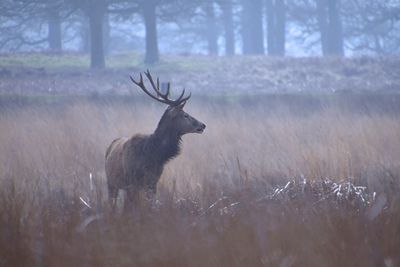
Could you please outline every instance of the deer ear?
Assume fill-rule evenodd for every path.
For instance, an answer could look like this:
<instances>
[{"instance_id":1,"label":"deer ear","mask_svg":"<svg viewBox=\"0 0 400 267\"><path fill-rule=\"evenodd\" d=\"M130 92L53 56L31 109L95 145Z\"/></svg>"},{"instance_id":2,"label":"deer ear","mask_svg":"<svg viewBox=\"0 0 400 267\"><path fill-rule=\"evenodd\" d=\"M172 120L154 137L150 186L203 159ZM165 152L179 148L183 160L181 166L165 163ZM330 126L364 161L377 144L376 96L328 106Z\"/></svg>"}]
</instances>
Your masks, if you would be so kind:
<instances>
[{"instance_id":1,"label":"deer ear","mask_svg":"<svg viewBox=\"0 0 400 267\"><path fill-rule=\"evenodd\" d=\"M169 106L168 108L168 112L173 116L179 115L178 114L181 110L182 112L184 105L185 107L186 102L185 100L184 102L176 106Z\"/></svg>"},{"instance_id":2,"label":"deer ear","mask_svg":"<svg viewBox=\"0 0 400 267\"><path fill-rule=\"evenodd\" d=\"M180 104L178 104L180 105L176 107L180 109L181 110L182 110L186 103L186 101L184 101Z\"/></svg>"},{"instance_id":3,"label":"deer ear","mask_svg":"<svg viewBox=\"0 0 400 267\"><path fill-rule=\"evenodd\" d=\"M181 112L181 108L178 106L169 106L168 109L169 114L173 117L177 116L178 114L180 110Z\"/></svg>"}]
</instances>

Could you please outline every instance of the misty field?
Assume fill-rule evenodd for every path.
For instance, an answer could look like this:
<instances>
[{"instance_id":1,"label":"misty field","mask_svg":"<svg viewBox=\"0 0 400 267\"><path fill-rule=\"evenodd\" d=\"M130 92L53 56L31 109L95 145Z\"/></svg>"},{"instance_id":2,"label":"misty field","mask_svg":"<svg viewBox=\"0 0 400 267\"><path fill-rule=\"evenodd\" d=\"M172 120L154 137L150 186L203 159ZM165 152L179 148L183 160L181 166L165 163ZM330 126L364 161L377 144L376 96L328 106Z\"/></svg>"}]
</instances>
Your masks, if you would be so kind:
<instances>
[{"instance_id":1,"label":"misty field","mask_svg":"<svg viewBox=\"0 0 400 267\"><path fill-rule=\"evenodd\" d=\"M392 267L400 267L400 0L197 0L0 0L0 267L109 267Z\"/></svg>"},{"instance_id":2,"label":"misty field","mask_svg":"<svg viewBox=\"0 0 400 267\"><path fill-rule=\"evenodd\" d=\"M165 108L148 100L110 99L87 98L53 103L29 104L4 106L0 114L0 266L384 266L399 266L400 227L400 125L397 96L302 96L277 96L231 101L203 98L190 102L185 110L208 125L204 134L183 136L183 153L167 165L158 187L157 200L152 203L143 202L134 212L113 214L108 206L104 169L105 148L114 138L139 133L151 133Z\"/></svg>"}]
</instances>

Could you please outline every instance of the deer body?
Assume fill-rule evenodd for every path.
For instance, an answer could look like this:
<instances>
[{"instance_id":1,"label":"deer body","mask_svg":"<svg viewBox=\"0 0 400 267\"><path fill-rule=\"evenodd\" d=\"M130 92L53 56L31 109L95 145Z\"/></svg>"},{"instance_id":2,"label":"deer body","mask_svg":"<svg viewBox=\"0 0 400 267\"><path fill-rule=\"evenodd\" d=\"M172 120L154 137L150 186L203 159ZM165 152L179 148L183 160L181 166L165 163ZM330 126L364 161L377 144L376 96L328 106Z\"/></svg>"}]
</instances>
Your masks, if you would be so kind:
<instances>
[{"instance_id":1,"label":"deer body","mask_svg":"<svg viewBox=\"0 0 400 267\"><path fill-rule=\"evenodd\" d=\"M153 87L158 96L162 96L161 102L168 101L169 106L162 117L154 133L150 135L135 135L129 138L117 138L111 143L106 152L105 170L106 172L109 197L114 206L119 189L126 190L128 203L133 203L138 201L139 191L144 191L150 196L154 196L161 175L165 164L180 153L181 136L188 133L202 133L206 126L182 110L189 97L183 98L183 93L177 100L172 101L167 98L169 92L162 94L158 91L158 80L157 87ZM144 87L141 76L140 82L133 81L149 95L148 91ZM146 74L153 86L153 83L149 71Z\"/></svg>"}]
</instances>

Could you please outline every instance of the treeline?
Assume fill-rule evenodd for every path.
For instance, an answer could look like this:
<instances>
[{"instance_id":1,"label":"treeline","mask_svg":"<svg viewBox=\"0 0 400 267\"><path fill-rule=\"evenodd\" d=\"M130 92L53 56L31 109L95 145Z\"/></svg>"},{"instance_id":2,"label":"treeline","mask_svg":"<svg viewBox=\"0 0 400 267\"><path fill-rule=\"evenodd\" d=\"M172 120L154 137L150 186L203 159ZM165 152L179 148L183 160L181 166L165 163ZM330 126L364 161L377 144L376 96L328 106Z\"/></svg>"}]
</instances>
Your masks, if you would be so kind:
<instances>
[{"instance_id":1,"label":"treeline","mask_svg":"<svg viewBox=\"0 0 400 267\"><path fill-rule=\"evenodd\" d=\"M325 56L342 56L347 52L378 54L396 53L400 51L400 5L399 0L218 0L1 0L0 5L0 51L15 51L31 48L45 49L59 53L67 43L80 44L78 49L91 54L91 68L101 68L105 66L105 55L130 40L130 50L140 47L144 42L145 62L150 64L159 61L159 40L161 34L164 41L179 43L186 47L188 53L192 52L194 47L200 47L210 55L265 54L276 56L284 56L290 43L290 50L302 49L307 54L312 54L318 51ZM113 36L110 32L118 32L118 37Z\"/></svg>"}]
</instances>

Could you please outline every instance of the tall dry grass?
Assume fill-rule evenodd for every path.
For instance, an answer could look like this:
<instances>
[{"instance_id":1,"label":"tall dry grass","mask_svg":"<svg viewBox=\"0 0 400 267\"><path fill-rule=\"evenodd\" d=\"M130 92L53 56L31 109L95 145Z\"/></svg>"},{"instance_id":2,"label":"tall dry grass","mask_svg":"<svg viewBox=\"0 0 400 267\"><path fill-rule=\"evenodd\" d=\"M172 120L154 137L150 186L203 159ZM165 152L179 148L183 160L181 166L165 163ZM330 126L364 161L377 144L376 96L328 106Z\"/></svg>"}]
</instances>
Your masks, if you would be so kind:
<instances>
[{"instance_id":1,"label":"tall dry grass","mask_svg":"<svg viewBox=\"0 0 400 267\"><path fill-rule=\"evenodd\" d=\"M31 106L4 110L0 115L0 266L340 266L399 266L400 232L399 180L400 176L400 122L398 113L378 112L353 112L333 104L321 109L302 112L278 104L272 109L258 102L241 105L201 102L188 104L187 111L208 125L204 135L185 135L181 155L168 164L158 187L157 202L140 208L131 214L112 214L107 205L104 170L104 153L107 146L115 137L141 133L150 133L155 127L163 111L162 107L145 103L113 102L101 104L89 101L80 101L58 106ZM344 204L335 200L325 200L319 181L329 179L338 183L343 180L367 187L368 200L361 206L347 198ZM274 188L294 179L293 188L279 198L270 197ZM312 194L301 186L303 179L310 180Z\"/></svg>"}]
</instances>

